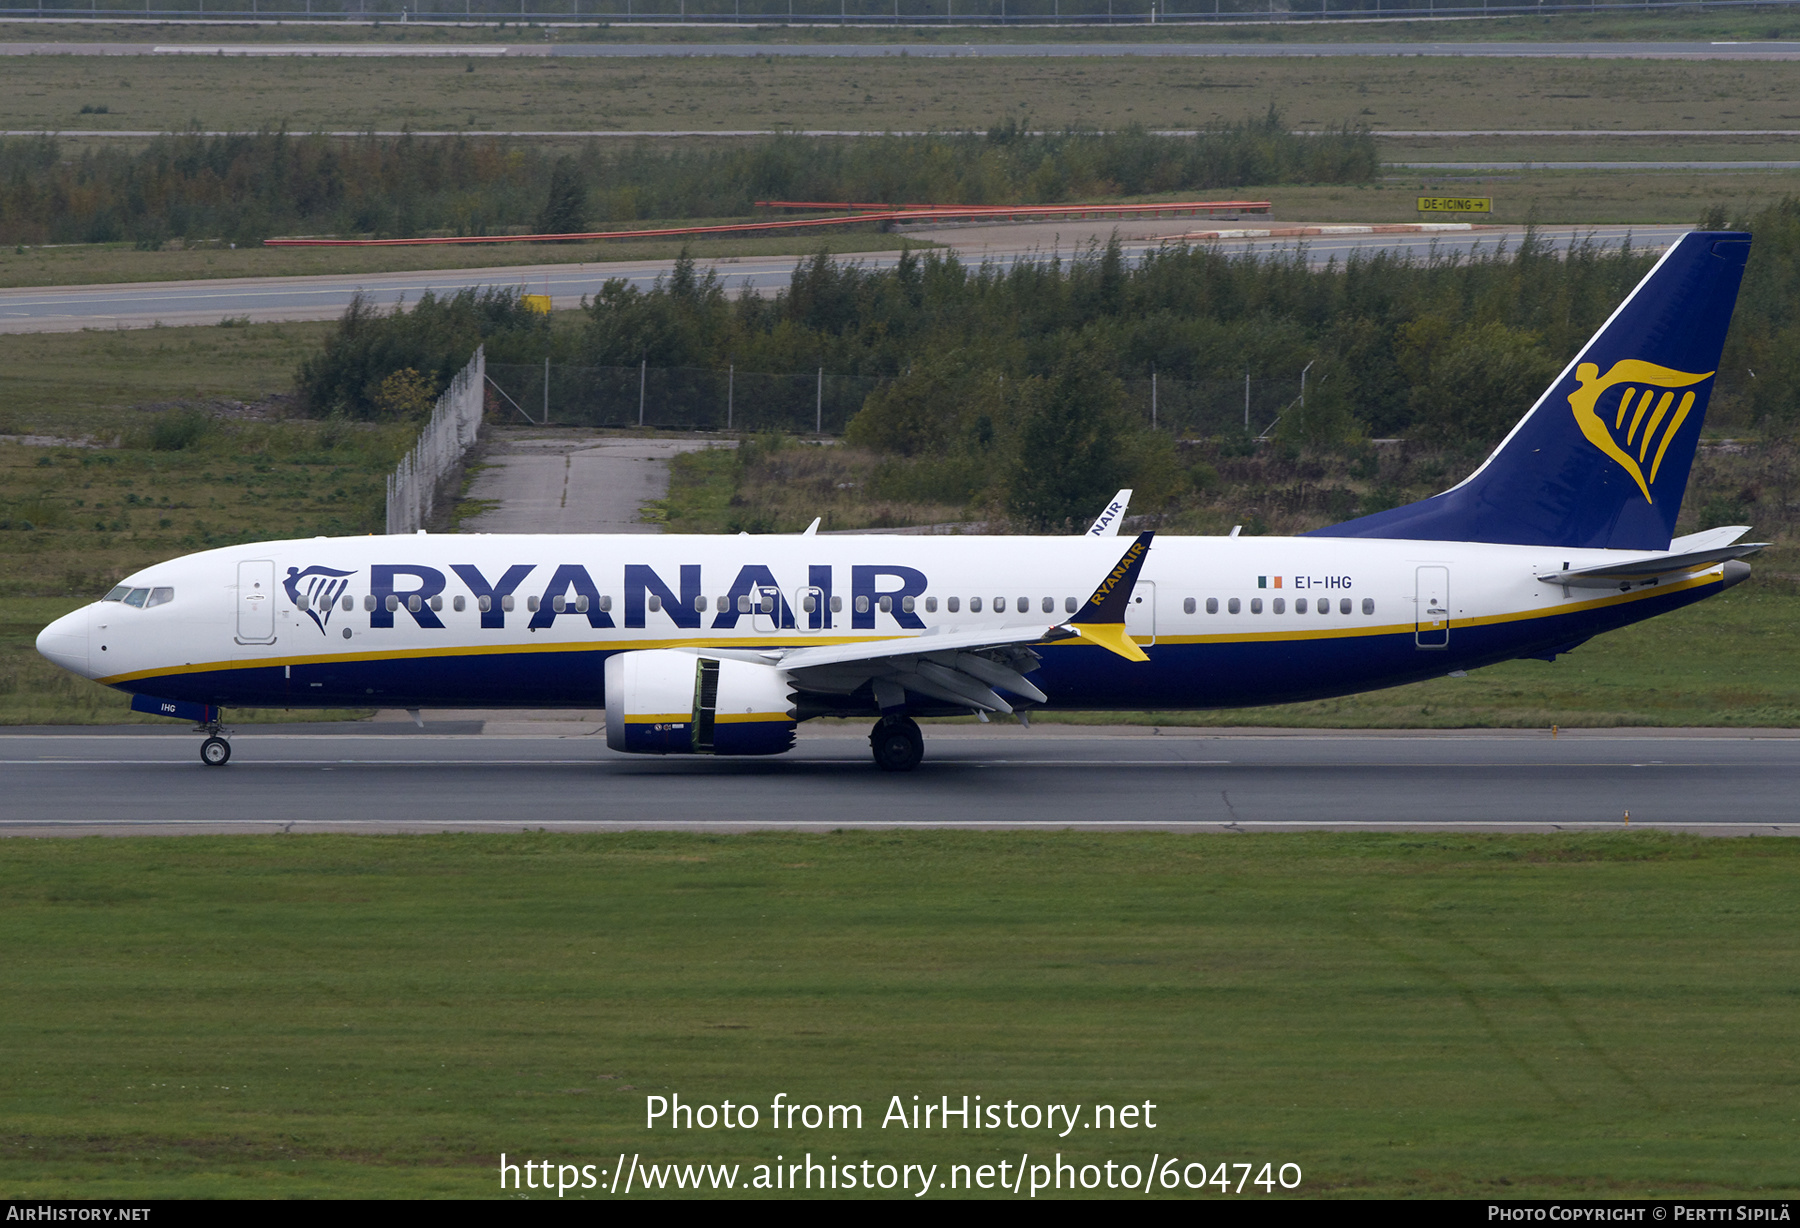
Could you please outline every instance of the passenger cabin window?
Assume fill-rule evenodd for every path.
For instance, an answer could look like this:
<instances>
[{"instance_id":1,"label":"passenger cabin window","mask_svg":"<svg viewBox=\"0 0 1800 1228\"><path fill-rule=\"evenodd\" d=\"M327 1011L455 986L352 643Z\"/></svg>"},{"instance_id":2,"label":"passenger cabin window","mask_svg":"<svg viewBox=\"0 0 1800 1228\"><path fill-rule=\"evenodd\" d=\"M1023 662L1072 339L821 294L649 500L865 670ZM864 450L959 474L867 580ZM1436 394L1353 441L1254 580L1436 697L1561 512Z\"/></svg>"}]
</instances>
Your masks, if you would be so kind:
<instances>
[{"instance_id":1,"label":"passenger cabin window","mask_svg":"<svg viewBox=\"0 0 1800 1228\"><path fill-rule=\"evenodd\" d=\"M649 611L654 612L660 612L661 608L661 599L659 595L655 594L651 594L647 596L646 604Z\"/></svg>"},{"instance_id":2,"label":"passenger cabin window","mask_svg":"<svg viewBox=\"0 0 1800 1228\"><path fill-rule=\"evenodd\" d=\"M612 601L610 595L602 595L599 600L599 610L603 612L610 612L612 608ZM723 605L719 606L722 610Z\"/></svg>"},{"instance_id":3,"label":"passenger cabin window","mask_svg":"<svg viewBox=\"0 0 1800 1228\"><path fill-rule=\"evenodd\" d=\"M585 595L580 595L576 597L575 608L579 613L587 614L591 600Z\"/></svg>"},{"instance_id":4,"label":"passenger cabin window","mask_svg":"<svg viewBox=\"0 0 1800 1228\"><path fill-rule=\"evenodd\" d=\"M915 598L911 596L903 596L901 604L902 611L906 613L911 613L915 612Z\"/></svg>"},{"instance_id":5,"label":"passenger cabin window","mask_svg":"<svg viewBox=\"0 0 1800 1228\"><path fill-rule=\"evenodd\" d=\"M373 612L376 607L376 600L373 594L364 595L363 604L365 612Z\"/></svg>"},{"instance_id":6,"label":"passenger cabin window","mask_svg":"<svg viewBox=\"0 0 1800 1228\"><path fill-rule=\"evenodd\" d=\"M698 612L705 613L708 607L708 600L703 596L697 596L694 600L694 609Z\"/></svg>"},{"instance_id":7,"label":"passenger cabin window","mask_svg":"<svg viewBox=\"0 0 1800 1228\"><path fill-rule=\"evenodd\" d=\"M994 613L1004 613L1007 609L1007 603L1005 597L996 597L993 602Z\"/></svg>"},{"instance_id":8,"label":"passenger cabin window","mask_svg":"<svg viewBox=\"0 0 1800 1228\"><path fill-rule=\"evenodd\" d=\"M855 600L855 612L860 613L868 613L870 608L869 600L867 596L858 596Z\"/></svg>"},{"instance_id":9,"label":"passenger cabin window","mask_svg":"<svg viewBox=\"0 0 1800 1228\"><path fill-rule=\"evenodd\" d=\"M464 596L459 595L453 598L453 608L454 612L463 612L466 607L466 600Z\"/></svg>"},{"instance_id":10,"label":"passenger cabin window","mask_svg":"<svg viewBox=\"0 0 1800 1228\"><path fill-rule=\"evenodd\" d=\"M552 611L558 614L564 613L566 609L566 600L564 596L557 596L552 598Z\"/></svg>"},{"instance_id":11,"label":"passenger cabin window","mask_svg":"<svg viewBox=\"0 0 1800 1228\"><path fill-rule=\"evenodd\" d=\"M501 608L503 612L512 612L515 608L515 597L511 594L506 594L501 599Z\"/></svg>"},{"instance_id":12,"label":"passenger cabin window","mask_svg":"<svg viewBox=\"0 0 1800 1228\"><path fill-rule=\"evenodd\" d=\"M1030 613L1030 600L1026 597L1021 597L1017 599L1015 607L1019 613Z\"/></svg>"},{"instance_id":13,"label":"passenger cabin window","mask_svg":"<svg viewBox=\"0 0 1800 1228\"><path fill-rule=\"evenodd\" d=\"M947 612L951 613L955 613L959 612L960 606L960 598L955 596L947 597L946 606Z\"/></svg>"},{"instance_id":14,"label":"passenger cabin window","mask_svg":"<svg viewBox=\"0 0 1800 1228\"><path fill-rule=\"evenodd\" d=\"M1250 612L1253 614L1261 614L1263 611L1263 602L1261 598L1252 598L1250 605Z\"/></svg>"},{"instance_id":15,"label":"passenger cabin window","mask_svg":"<svg viewBox=\"0 0 1800 1228\"><path fill-rule=\"evenodd\" d=\"M1365 597L1362 601L1362 613L1365 615L1373 615L1375 607L1373 599Z\"/></svg>"},{"instance_id":16,"label":"passenger cabin window","mask_svg":"<svg viewBox=\"0 0 1800 1228\"><path fill-rule=\"evenodd\" d=\"M433 611L440 611L443 609L443 600L441 595L435 595L430 598L430 606Z\"/></svg>"},{"instance_id":17,"label":"passenger cabin window","mask_svg":"<svg viewBox=\"0 0 1800 1228\"><path fill-rule=\"evenodd\" d=\"M1272 599L1272 612L1277 615L1285 613L1285 599L1280 597Z\"/></svg>"},{"instance_id":18,"label":"passenger cabin window","mask_svg":"<svg viewBox=\"0 0 1800 1228\"><path fill-rule=\"evenodd\" d=\"M1219 610L1219 606L1218 599L1209 597L1206 601L1205 606L1207 614L1217 614Z\"/></svg>"},{"instance_id":19,"label":"passenger cabin window","mask_svg":"<svg viewBox=\"0 0 1800 1228\"><path fill-rule=\"evenodd\" d=\"M394 612L398 610L399 604L399 599L397 595L391 593L386 595L385 600L385 609L389 612Z\"/></svg>"},{"instance_id":20,"label":"passenger cabin window","mask_svg":"<svg viewBox=\"0 0 1800 1228\"><path fill-rule=\"evenodd\" d=\"M1329 615L1331 611L1331 602L1329 598L1322 598L1317 601L1317 610L1320 615Z\"/></svg>"},{"instance_id":21,"label":"passenger cabin window","mask_svg":"<svg viewBox=\"0 0 1800 1228\"><path fill-rule=\"evenodd\" d=\"M982 613L983 605L981 597L971 597L969 604L969 609L971 613Z\"/></svg>"},{"instance_id":22,"label":"passenger cabin window","mask_svg":"<svg viewBox=\"0 0 1800 1228\"><path fill-rule=\"evenodd\" d=\"M1227 608L1229 613L1234 615L1240 613L1241 609L1241 604L1240 599L1234 597L1229 599Z\"/></svg>"},{"instance_id":23,"label":"passenger cabin window","mask_svg":"<svg viewBox=\"0 0 1800 1228\"><path fill-rule=\"evenodd\" d=\"M1298 614L1306 614L1308 611L1308 599L1304 598L1297 598L1295 601L1295 612Z\"/></svg>"},{"instance_id":24,"label":"passenger cabin window","mask_svg":"<svg viewBox=\"0 0 1800 1228\"><path fill-rule=\"evenodd\" d=\"M830 603L830 608L833 613L841 613L843 609L843 599L839 596L832 596Z\"/></svg>"},{"instance_id":25,"label":"passenger cabin window","mask_svg":"<svg viewBox=\"0 0 1800 1228\"><path fill-rule=\"evenodd\" d=\"M737 612L740 614L747 614L751 612L751 603L748 595L742 595L738 598L737 605Z\"/></svg>"},{"instance_id":26,"label":"passenger cabin window","mask_svg":"<svg viewBox=\"0 0 1800 1228\"><path fill-rule=\"evenodd\" d=\"M354 598L346 593L341 600L341 607L344 612L352 612L354 609Z\"/></svg>"},{"instance_id":27,"label":"passenger cabin window","mask_svg":"<svg viewBox=\"0 0 1800 1228\"><path fill-rule=\"evenodd\" d=\"M1352 603L1351 598L1340 598L1339 607L1339 613L1343 615L1348 615L1352 613Z\"/></svg>"},{"instance_id":28,"label":"passenger cabin window","mask_svg":"<svg viewBox=\"0 0 1800 1228\"><path fill-rule=\"evenodd\" d=\"M926 612L931 613L937 612L938 604L938 599L934 596L927 596L925 603Z\"/></svg>"},{"instance_id":29,"label":"passenger cabin window","mask_svg":"<svg viewBox=\"0 0 1800 1228\"><path fill-rule=\"evenodd\" d=\"M407 608L410 613L418 613L422 607L422 602L419 595L414 594L407 597Z\"/></svg>"},{"instance_id":30,"label":"passenger cabin window","mask_svg":"<svg viewBox=\"0 0 1800 1228\"><path fill-rule=\"evenodd\" d=\"M527 611L533 613L538 612L540 605L540 598L534 595L527 598Z\"/></svg>"},{"instance_id":31,"label":"passenger cabin window","mask_svg":"<svg viewBox=\"0 0 1800 1228\"><path fill-rule=\"evenodd\" d=\"M1047 596L1042 599L1041 610L1044 613L1053 613L1055 610L1055 603L1054 598Z\"/></svg>"},{"instance_id":32,"label":"passenger cabin window","mask_svg":"<svg viewBox=\"0 0 1800 1228\"><path fill-rule=\"evenodd\" d=\"M884 595L879 598L878 607L882 613L891 613L893 609L893 604L892 597Z\"/></svg>"},{"instance_id":33,"label":"passenger cabin window","mask_svg":"<svg viewBox=\"0 0 1800 1228\"><path fill-rule=\"evenodd\" d=\"M1066 613L1075 613L1078 608L1078 599L1072 596L1065 598L1064 607Z\"/></svg>"},{"instance_id":34,"label":"passenger cabin window","mask_svg":"<svg viewBox=\"0 0 1800 1228\"><path fill-rule=\"evenodd\" d=\"M149 588L132 588L124 598L124 603L135 608L143 608L149 594Z\"/></svg>"},{"instance_id":35,"label":"passenger cabin window","mask_svg":"<svg viewBox=\"0 0 1800 1228\"><path fill-rule=\"evenodd\" d=\"M1183 612L1190 615L1196 613L1196 600L1191 597L1184 599L1183 606Z\"/></svg>"}]
</instances>

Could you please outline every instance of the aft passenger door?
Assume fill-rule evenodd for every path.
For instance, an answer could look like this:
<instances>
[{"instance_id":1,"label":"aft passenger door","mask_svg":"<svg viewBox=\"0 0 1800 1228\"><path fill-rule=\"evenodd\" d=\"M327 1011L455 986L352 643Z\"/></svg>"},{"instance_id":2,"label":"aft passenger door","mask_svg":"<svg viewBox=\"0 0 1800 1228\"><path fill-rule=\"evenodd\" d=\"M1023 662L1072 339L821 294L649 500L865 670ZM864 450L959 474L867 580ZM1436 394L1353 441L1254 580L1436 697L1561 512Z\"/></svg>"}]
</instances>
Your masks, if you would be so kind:
<instances>
[{"instance_id":1,"label":"aft passenger door","mask_svg":"<svg viewBox=\"0 0 1800 1228\"><path fill-rule=\"evenodd\" d=\"M1416 609L1415 644L1418 649L1447 649L1450 625L1450 609L1448 597L1449 569L1443 566L1419 566L1416 572Z\"/></svg>"},{"instance_id":2,"label":"aft passenger door","mask_svg":"<svg viewBox=\"0 0 1800 1228\"><path fill-rule=\"evenodd\" d=\"M247 644L264 644L273 642L276 598L275 565L271 560L241 561L238 566L237 604L237 642Z\"/></svg>"}]
</instances>

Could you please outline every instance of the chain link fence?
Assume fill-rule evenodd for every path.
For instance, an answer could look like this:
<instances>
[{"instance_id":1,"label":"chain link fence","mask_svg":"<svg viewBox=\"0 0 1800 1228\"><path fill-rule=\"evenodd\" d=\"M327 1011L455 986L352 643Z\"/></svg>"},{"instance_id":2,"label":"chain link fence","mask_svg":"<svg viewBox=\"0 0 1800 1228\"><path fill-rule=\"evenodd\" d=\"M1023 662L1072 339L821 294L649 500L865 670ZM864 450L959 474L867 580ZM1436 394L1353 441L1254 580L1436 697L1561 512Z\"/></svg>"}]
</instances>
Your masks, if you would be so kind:
<instances>
[{"instance_id":1,"label":"chain link fence","mask_svg":"<svg viewBox=\"0 0 1800 1228\"><path fill-rule=\"evenodd\" d=\"M817 370L809 373L770 373L692 368L604 367L495 364L487 368L493 395L489 407L510 414L514 421L593 427L649 427L675 430L770 431L839 435L880 381Z\"/></svg>"},{"instance_id":2,"label":"chain link fence","mask_svg":"<svg viewBox=\"0 0 1800 1228\"><path fill-rule=\"evenodd\" d=\"M456 470L468 448L476 442L483 411L485 368L484 348L478 347L469 363L456 375L439 399L416 444L387 479L386 533L403 534L417 532L431 518L438 496Z\"/></svg>"},{"instance_id":3,"label":"chain link fence","mask_svg":"<svg viewBox=\"0 0 1800 1228\"><path fill-rule=\"evenodd\" d=\"M883 381L816 370L809 373L769 373L727 369L623 367L581 367L550 364L489 364L488 411L520 424L682 430L841 435L850 420ZM1153 427L1187 438L1265 434L1300 394L1299 379L1190 380L1155 377L1123 380L1128 406Z\"/></svg>"}]
</instances>

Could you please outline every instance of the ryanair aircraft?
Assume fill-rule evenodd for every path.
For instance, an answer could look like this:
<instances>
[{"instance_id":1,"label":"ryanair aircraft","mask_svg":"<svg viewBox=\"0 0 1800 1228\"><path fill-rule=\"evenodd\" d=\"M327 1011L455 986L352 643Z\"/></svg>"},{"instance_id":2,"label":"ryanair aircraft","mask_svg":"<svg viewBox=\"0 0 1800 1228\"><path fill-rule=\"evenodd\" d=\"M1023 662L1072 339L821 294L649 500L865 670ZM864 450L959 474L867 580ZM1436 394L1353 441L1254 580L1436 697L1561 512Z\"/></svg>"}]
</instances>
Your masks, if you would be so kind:
<instances>
[{"instance_id":1,"label":"ryanair aircraft","mask_svg":"<svg viewBox=\"0 0 1800 1228\"><path fill-rule=\"evenodd\" d=\"M1751 240L1745 233L1689 233L1673 246L1477 471L1444 494L1298 537L1136 538L1120 555L1117 501L1083 537L761 536L397 536L276 541L211 550L147 568L40 633L38 651L70 671L133 694L133 709L197 722L207 734L200 758L214 767L228 762L222 708L273 707L604 707L610 748L645 754L768 755L790 749L798 723L817 716L873 717L873 759L883 770L911 770L923 755L916 716L1013 714L1023 723L1033 709L1196 709L1293 702L1386 687L1517 658L1555 659L1593 636L1714 596L1749 575L1741 526L1672 537Z\"/></svg>"}]
</instances>

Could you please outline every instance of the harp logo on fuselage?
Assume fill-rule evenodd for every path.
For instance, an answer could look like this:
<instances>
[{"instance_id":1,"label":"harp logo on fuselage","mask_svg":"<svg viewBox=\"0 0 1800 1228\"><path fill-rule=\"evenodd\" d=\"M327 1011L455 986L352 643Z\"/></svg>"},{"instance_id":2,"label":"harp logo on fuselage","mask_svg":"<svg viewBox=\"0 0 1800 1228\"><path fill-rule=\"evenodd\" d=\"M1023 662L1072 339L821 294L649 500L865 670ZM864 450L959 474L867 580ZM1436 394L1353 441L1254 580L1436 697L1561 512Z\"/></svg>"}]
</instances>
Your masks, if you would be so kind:
<instances>
[{"instance_id":1,"label":"harp logo on fuselage","mask_svg":"<svg viewBox=\"0 0 1800 1228\"><path fill-rule=\"evenodd\" d=\"M1654 504L1652 489L1666 453L1692 411L1697 398L1696 391L1681 392L1710 378L1715 372L1687 373L1637 359L1619 360L1601 377L1597 363L1580 363L1575 372L1580 387L1568 397L1576 422L1584 436L1632 477L1646 500ZM1619 395L1615 403L1610 395L1617 389Z\"/></svg>"}]
</instances>

